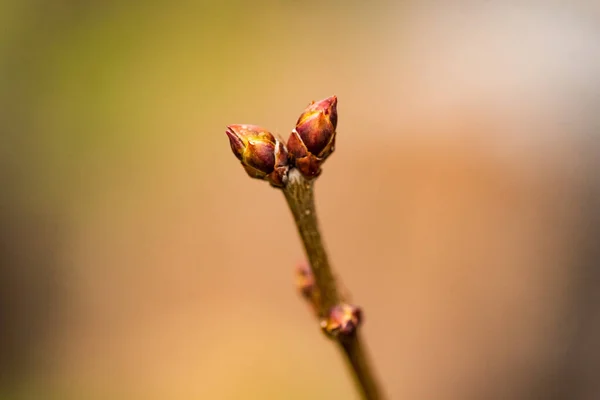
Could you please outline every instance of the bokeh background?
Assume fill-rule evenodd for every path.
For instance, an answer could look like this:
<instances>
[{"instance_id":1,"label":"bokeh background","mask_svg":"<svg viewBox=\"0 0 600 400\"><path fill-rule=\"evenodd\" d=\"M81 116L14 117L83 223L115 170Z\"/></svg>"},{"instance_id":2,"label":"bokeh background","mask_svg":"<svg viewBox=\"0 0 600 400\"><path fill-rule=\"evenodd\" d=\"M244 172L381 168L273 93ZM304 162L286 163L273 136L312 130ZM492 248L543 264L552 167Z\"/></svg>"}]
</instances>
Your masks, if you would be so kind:
<instances>
[{"instance_id":1,"label":"bokeh background","mask_svg":"<svg viewBox=\"0 0 600 400\"><path fill-rule=\"evenodd\" d=\"M338 145L317 184L317 205L330 256L353 301L365 309L364 333L376 370L390 399L600 399L600 230L599 207L600 7L597 1L283 1L161 2L1 0L0 5L0 399L358 399L341 356L324 337L294 289L293 267L304 255L282 195L263 182L249 179L231 153L223 128L230 123L255 123L286 138L307 102L335 94L339 97Z\"/></svg>"}]
</instances>

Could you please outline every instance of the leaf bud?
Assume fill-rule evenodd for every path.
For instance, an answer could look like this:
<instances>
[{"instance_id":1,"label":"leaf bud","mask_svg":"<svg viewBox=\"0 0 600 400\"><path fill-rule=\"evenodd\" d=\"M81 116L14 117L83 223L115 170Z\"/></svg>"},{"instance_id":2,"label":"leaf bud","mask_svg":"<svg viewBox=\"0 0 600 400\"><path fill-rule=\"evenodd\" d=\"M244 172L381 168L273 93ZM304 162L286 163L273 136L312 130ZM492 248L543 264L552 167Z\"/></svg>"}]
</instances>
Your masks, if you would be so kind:
<instances>
[{"instance_id":1,"label":"leaf bud","mask_svg":"<svg viewBox=\"0 0 600 400\"><path fill-rule=\"evenodd\" d=\"M326 334L335 337L342 335L343 336L349 336L354 334L362 321L362 313L360 308L346 303L342 303L331 308L327 317L321 321L321 327Z\"/></svg>"},{"instance_id":2,"label":"leaf bud","mask_svg":"<svg viewBox=\"0 0 600 400\"><path fill-rule=\"evenodd\" d=\"M299 118L288 140L287 145L290 155L299 171L306 177L313 178L319 175L321 171L320 167L328 156L334 151L337 122L337 96L332 96L325 99L309 104Z\"/></svg>"},{"instance_id":3,"label":"leaf bud","mask_svg":"<svg viewBox=\"0 0 600 400\"><path fill-rule=\"evenodd\" d=\"M288 154L285 145L264 128L254 125L236 125L228 125L226 132L229 139L231 148L234 154L241 162L248 175L254 178L267 180L274 186L280 187L284 186L287 180L288 164Z\"/></svg>"}]
</instances>

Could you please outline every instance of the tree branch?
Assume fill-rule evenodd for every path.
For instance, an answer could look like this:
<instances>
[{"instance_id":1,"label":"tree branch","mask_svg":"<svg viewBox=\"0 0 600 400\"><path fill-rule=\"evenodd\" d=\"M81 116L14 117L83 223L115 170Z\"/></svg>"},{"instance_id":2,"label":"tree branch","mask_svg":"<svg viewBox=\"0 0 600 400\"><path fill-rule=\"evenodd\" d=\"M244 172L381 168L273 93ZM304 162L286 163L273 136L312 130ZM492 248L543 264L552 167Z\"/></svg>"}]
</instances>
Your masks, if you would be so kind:
<instances>
[{"instance_id":1,"label":"tree branch","mask_svg":"<svg viewBox=\"0 0 600 400\"><path fill-rule=\"evenodd\" d=\"M322 241L318 226L317 216L314 201L314 180L305 179L296 168L291 168L288 175L288 181L283 190L286 199L294 218L308 258L315 281L316 286L320 294L319 313L320 319L326 319L329 315L331 309L343 302ZM367 400L379 400L384 398L375 379L372 368L369 363L365 349L356 330L348 334L334 336L346 356L351 368L356 383L359 388L363 398Z\"/></svg>"}]
</instances>

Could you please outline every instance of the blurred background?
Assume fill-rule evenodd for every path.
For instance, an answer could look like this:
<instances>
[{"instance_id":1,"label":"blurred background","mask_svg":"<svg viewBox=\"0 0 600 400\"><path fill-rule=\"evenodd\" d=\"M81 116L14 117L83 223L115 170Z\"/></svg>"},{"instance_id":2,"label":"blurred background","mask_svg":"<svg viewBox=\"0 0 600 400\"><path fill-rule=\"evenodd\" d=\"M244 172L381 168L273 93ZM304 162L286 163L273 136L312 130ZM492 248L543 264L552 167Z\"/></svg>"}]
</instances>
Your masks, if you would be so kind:
<instances>
[{"instance_id":1,"label":"blurred background","mask_svg":"<svg viewBox=\"0 0 600 400\"><path fill-rule=\"evenodd\" d=\"M364 334L377 372L390 399L600 399L600 179L600 7L597 1L285 1L159 2L2 0L0 8L0 399L358 399L339 351L326 340L294 288L293 269L304 254L282 195L263 182L249 179L231 153L224 129L229 123L261 124L286 139L307 102L336 94L340 100L337 148L316 185L321 226L336 272L365 312Z\"/></svg>"}]
</instances>

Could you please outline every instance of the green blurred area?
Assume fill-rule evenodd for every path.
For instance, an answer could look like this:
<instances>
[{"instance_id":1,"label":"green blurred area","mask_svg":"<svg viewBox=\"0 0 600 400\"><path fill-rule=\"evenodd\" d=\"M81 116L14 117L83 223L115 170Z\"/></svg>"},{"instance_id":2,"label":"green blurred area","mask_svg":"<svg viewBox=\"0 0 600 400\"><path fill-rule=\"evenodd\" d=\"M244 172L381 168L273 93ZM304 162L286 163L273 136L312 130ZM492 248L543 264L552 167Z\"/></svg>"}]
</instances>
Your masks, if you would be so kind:
<instances>
[{"instance_id":1,"label":"green blurred area","mask_svg":"<svg viewBox=\"0 0 600 400\"><path fill-rule=\"evenodd\" d=\"M42 176L46 182L64 182L68 188L81 178L77 172L92 167L98 163L114 164L116 157L144 156L146 152L133 150L161 145L170 130L175 141L180 138L182 121L202 121L215 112L230 90L237 87L260 68L261 50L243 52L266 35L260 25L247 27L230 21L253 12L232 5L228 7L214 6L179 7L165 4L125 5L115 2L61 2L54 4L43 2L18 2L2 14L8 22L2 61L3 92L2 102L9 133L8 139L12 149L19 149L14 155L16 167L29 167L34 171L23 171L25 177L35 179ZM227 61L227 54L237 54L247 60L241 66ZM49 191L61 187L35 182ZM50 179L34 169L40 168L51 175ZM203 133L208 139L215 136L208 131ZM22 163L23 158L33 162Z\"/></svg>"}]
</instances>

